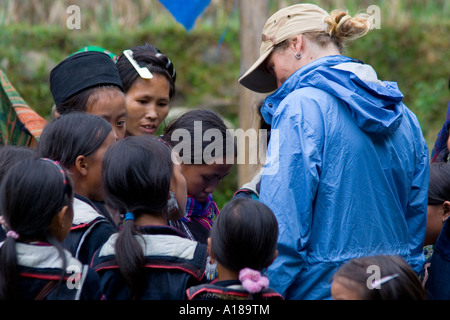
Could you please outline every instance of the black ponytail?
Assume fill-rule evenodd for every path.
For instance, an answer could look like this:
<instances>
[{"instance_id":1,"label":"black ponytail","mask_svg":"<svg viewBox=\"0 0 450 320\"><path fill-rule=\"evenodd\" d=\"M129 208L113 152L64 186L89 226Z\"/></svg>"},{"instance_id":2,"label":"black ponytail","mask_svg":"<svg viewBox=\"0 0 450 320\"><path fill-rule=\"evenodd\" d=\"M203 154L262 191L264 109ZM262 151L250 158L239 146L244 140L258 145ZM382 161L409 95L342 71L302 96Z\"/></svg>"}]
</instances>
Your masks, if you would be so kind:
<instances>
[{"instance_id":1,"label":"black ponytail","mask_svg":"<svg viewBox=\"0 0 450 320\"><path fill-rule=\"evenodd\" d=\"M16 246L17 242L43 241L54 245L57 249L63 262L63 275L65 271L66 261L62 245L54 236L49 233L49 227L56 214L65 206L72 208L73 198L73 186L69 177L62 168L51 161L40 159L26 159L13 166L5 176L0 186L0 212L2 212L9 229L8 235L0 250L0 300L21 299L22 295L20 291Z\"/></svg>"},{"instance_id":2,"label":"black ponytail","mask_svg":"<svg viewBox=\"0 0 450 320\"><path fill-rule=\"evenodd\" d=\"M131 136L121 140L107 150L103 163L102 172L108 205L123 213L127 212L125 220L116 240L115 247L116 259L121 273L124 277L130 289L132 298L137 299L141 295L145 285L143 278L143 267L145 262L142 247L138 240L142 235L133 220L139 218L142 214L159 215L166 215L167 202L173 168L170 149L161 141L152 136L143 135L141 136Z\"/></svg>"}]
</instances>

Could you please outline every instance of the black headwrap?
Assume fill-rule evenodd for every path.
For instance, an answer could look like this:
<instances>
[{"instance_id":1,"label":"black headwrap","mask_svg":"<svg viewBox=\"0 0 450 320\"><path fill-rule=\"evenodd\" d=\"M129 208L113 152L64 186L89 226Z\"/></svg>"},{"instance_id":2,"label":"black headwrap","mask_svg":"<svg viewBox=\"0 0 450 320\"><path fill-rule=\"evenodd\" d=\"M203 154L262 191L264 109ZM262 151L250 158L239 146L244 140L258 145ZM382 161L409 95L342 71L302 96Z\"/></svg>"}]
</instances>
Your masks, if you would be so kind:
<instances>
[{"instance_id":1,"label":"black headwrap","mask_svg":"<svg viewBox=\"0 0 450 320\"><path fill-rule=\"evenodd\" d=\"M88 51L75 54L67 58L57 65L50 73L50 88L56 105L58 105L74 95L88 88L104 85L114 85L118 87L123 91L121 80L116 65L108 55L104 53L93 51Z\"/></svg>"}]
</instances>

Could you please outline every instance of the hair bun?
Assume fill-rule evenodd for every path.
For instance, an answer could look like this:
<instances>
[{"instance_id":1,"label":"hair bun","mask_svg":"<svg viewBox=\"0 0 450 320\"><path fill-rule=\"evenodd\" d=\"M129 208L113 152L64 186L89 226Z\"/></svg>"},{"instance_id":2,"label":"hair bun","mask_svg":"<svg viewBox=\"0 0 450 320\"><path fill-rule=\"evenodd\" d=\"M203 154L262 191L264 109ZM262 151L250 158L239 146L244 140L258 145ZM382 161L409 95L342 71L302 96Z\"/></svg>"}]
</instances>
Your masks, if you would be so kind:
<instances>
[{"instance_id":1,"label":"hair bun","mask_svg":"<svg viewBox=\"0 0 450 320\"><path fill-rule=\"evenodd\" d=\"M369 32L371 28L370 15L362 13L357 15L354 17L350 16L347 12L340 10L335 10L325 19L326 27L326 32L332 37L337 38L338 42L343 42L350 41L363 36Z\"/></svg>"}]
</instances>

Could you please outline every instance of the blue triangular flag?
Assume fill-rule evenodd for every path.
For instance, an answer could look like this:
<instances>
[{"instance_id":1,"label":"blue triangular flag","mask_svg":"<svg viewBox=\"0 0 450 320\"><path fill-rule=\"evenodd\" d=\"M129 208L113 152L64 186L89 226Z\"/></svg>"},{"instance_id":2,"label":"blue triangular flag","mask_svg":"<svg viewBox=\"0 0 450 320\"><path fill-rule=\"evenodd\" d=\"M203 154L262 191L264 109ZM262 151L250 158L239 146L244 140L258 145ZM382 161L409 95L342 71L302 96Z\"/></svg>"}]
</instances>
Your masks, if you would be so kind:
<instances>
[{"instance_id":1,"label":"blue triangular flag","mask_svg":"<svg viewBox=\"0 0 450 320\"><path fill-rule=\"evenodd\" d=\"M210 3L211 0L160 0L160 1L176 20L181 24L189 31L194 27L195 21L201 14Z\"/></svg>"}]
</instances>

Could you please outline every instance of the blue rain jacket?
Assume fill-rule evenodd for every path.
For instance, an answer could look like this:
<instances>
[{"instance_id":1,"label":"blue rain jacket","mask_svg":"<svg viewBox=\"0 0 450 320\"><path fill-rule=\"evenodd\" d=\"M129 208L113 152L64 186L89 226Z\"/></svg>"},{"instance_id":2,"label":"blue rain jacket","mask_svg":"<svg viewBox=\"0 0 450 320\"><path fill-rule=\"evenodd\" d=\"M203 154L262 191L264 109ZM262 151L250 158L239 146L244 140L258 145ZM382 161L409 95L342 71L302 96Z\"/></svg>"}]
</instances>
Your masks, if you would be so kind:
<instances>
[{"instance_id":1,"label":"blue rain jacket","mask_svg":"<svg viewBox=\"0 0 450 320\"><path fill-rule=\"evenodd\" d=\"M425 233L428 184L428 149L417 118L402 102L403 96L396 83L379 81L373 67L344 56L329 56L318 59L296 71L279 89L265 99L261 112L266 122L272 125L271 141L268 147L268 160L263 170L260 199L274 211L279 224L278 256L268 270L271 287L284 295L286 299L331 299L331 278L336 270L350 259L368 255L393 254L403 256L417 273L421 271L425 260L422 251Z\"/></svg>"}]
</instances>

